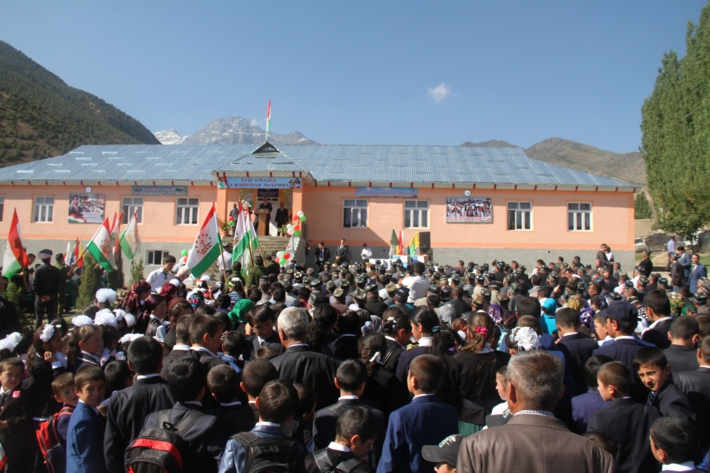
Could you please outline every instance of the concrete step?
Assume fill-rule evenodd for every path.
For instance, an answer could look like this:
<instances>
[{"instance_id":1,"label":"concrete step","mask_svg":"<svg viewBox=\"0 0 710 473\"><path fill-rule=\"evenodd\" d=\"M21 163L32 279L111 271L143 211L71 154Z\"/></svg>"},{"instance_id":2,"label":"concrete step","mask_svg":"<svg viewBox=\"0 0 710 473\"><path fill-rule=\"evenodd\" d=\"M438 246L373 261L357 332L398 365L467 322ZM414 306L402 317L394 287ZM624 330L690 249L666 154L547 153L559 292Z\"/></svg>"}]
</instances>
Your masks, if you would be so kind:
<instances>
[{"instance_id":1,"label":"concrete step","mask_svg":"<svg viewBox=\"0 0 710 473\"><path fill-rule=\"evenodd\" d=\"M271 254L274 257L277 252L285 250L289 239L285 237L267 236L259 237L260 246L265 255ZM224 241L234 241L230 238L223 238ZM257 254L259 253L257 249Z\"/></svg>"}]
</instances>

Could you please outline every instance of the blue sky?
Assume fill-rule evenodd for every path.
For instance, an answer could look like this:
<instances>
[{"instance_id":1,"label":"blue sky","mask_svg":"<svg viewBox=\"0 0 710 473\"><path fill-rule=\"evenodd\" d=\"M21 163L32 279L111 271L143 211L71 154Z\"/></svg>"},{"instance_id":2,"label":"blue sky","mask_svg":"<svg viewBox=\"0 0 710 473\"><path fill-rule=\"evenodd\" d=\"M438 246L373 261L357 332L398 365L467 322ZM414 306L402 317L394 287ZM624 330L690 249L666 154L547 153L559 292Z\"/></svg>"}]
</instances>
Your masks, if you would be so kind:
<instances>
[{"instance_id":1,"label":"blue sky","mask_svg":"<svg viewBox=\"0 0 710 473\"><path fill-rule=\"evenodd\" d=\"M272 132L283 133L299 130L311 139L330 143L458 145L466 141L504 140L525 147L550 137L565 138L617 152L637 151L640 141L640 107L651 92L663 52L673 49L684 55L687 21L697 22L705 0L551 1L289 1L71 1L4 1L0 18L0 37L75 87L91 92L139 120L152 131L174 128L184 135L192 133L214 119L237 115L264 124L267 99L272 101Z\"/></svg>"}]
</instances>

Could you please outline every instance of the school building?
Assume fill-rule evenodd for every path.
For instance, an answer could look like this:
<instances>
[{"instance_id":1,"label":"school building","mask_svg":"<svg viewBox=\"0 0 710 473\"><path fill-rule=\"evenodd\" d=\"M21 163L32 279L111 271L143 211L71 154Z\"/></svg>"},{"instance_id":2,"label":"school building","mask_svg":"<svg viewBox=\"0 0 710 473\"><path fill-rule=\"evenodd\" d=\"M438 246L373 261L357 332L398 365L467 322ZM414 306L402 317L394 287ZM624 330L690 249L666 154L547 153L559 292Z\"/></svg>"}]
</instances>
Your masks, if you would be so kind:
<instances>
[{"instance_id":1,"label":"school building","mask_svg":"<svg viewBox=\"0 0 710 473\"><path fill-rule=\"evenodd\" d=\"M0 235L6 237L14 208L18 213L25 247L35 253L45 247L65 253L68 240L89 241L103 219L123 211L123 225L137 209L146 273L157 266L166 252L179 257L181 251L190 247L204 218L214 202L221 222L226 222L232 206L242 198L257 208L268 201L272 206L270 235L276 235L275 219L279 201L294 214L301 209L305 214L302 243L296 253L301 262L305 257L305 241L314 248L320 240L333 249L343 237L350 246L354 262L359 260L363 242L372 248L374 258L388 259L392 230L404 232L405 245L416 232L420 232L422 251L439 264L452 264L459 260L489 263L494 259L515 260L531 269L537 259L549 261L563 255L567 261L578 254L585 264L591 264L601 243L607 243L624 269L634 267L634 185L528 158L521 148L488 148L441 146L330 145L275 147L267 142L260 146L248 145L217 146L113 145L82 146L62 156L0 168ZM261 239L269 250L284 249L286 239L273 236Z\"/></svg>"}]
</instances>

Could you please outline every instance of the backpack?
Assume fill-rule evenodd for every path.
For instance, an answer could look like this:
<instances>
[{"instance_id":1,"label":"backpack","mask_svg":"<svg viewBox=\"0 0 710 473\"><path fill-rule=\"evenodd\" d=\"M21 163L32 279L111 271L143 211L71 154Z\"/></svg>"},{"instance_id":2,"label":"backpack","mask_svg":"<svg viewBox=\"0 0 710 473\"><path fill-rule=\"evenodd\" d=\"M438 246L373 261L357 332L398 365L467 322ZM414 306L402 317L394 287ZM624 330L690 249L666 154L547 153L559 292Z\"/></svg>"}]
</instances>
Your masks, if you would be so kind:
<instances>
[{"instance_id":1,"label":"backpack","mask_svg":"<svg viewBox=\"0 0 710 473\"><path fill-rule=\"evenodd\" d=\"M327 453L327 448L313 453L315 463L321 473L352 473L362 464L366 463L357 458L353 457L341 462L336 465L332 465Z\"/></svg>"},{"instance_id":2,"label":"backpack","mask_svg":"<svg viewBox=\"0 0 710 473\"><path fill-rule=\"evenodd\" d=\"M276 438L261 438L251 432L243 432L230 437L241 443L245 449L245 463L242 471L252 473L296 473L299 453L299 445L296 440L286 437L280 439Z\"/></svg>"},{"instance_id":3,"label":"backpack","mask_svg":"<svg viewBox=\"0 0 710 473\"><path fill-rule=\"evenodd\" d=\"M60 439L57 430L57 424L60 418L64 416L71 416L75 407L68 406L62 408L59 412L54 414L48 419L40 423L36 435L41 453L44 459L45 464L49 473L62 472L64 471L66 457L65 448Z\"/></svg>"},{"instance_id":4,"label":"backpack","mask_svg":"<svg viewBox=\"0 0 710 473\"><path fill-rule=\"evenodd\" d=\"M128 450L129 456L128 473L180 473L188 470L184 466L184 456L190 444L184 440L181 435L188 431L204 414L196 410L192 410L188 413L176 424L171 423L171 410L158 411L158 427L142 429L138 438L132 442Z\"/></svg>"}]
</instances>

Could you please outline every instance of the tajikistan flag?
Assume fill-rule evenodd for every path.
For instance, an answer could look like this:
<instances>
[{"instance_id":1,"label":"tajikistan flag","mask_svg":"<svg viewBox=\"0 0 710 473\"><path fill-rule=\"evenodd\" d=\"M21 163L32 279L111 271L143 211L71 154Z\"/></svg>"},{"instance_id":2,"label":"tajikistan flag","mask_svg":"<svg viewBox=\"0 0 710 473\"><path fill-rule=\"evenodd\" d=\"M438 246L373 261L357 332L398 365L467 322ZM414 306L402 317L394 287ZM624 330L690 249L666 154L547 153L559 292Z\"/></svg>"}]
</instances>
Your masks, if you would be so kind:
<instances>
[{"instance_id":1,"label":"tajikistan flag","mask_svg":"<svg viewBox=\"0 0 710 473\"><path fill-rule=\"evenodd\" d=\"M217 259L221 253L221 239L219 233L219 228L214 203L202 226L189 253L189 256L186 264L190 269L193 276L197 278L203 274Z\"/></svg>"},{"instance_id":2,"label":"tajikistan flag","mask_svg":"<svg viewBox=\"0 0 710 473\"><path fill-rule=\"evenodd\" d=\"M252 255L251 253L254 248L258 247L258 241L253 224L249 218L248 208L239 212L239 214L235 229L234 241L232 259L232 263L238 262L242 262L242 269L245 270L251 266Z\"/></svg>"},{"instance_id":3,"label":"tajikistan flag","mask_svg":"<svg viewBox=\"0 0 710 473\"><path fill-rule=\"evenodd\" d=\"M101 266L108 271L111 272L117 269L113 254L113 246L111 240L109 222L107 217L87 245L87 249Z\"/></svg>"},{"instance_id":4,"label":"tajikistan flag","mask_svg":"<svg viewBox=\"0 0 710 473\"><path fill-rule=\"evenodd\" d=\"M2 275L4 277L11 278L24 267L29 266L29 261L26 253L23 247L21 239L21 233L17 214L15 209L12 219L8 236L3 260Z\"/></svg>"},{"instance_id":5,"label":"tajikistan flag","mask_svg":"<svg viewBox=\"0 0 710 473\"><path fill-rule=\"evenodd\" d=\"M137 254L140 250L140 246L141 242L139 237L137 225L137 211L136 209L128 225L120 237L120 246L124 253L128 259L133 259L135 254Z\"/></svg>"}]
</instances>

